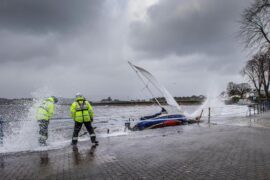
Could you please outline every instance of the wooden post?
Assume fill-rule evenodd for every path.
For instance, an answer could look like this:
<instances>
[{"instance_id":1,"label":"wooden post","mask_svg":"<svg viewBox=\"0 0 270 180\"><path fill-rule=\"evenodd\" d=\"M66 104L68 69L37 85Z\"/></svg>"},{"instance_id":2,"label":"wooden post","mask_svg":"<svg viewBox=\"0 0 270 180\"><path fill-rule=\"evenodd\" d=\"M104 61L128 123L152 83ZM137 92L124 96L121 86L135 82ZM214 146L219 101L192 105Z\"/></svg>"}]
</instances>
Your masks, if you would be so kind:
<instances>
[{"instance_id":1,"label":"wooden post","mask_svg":"<svg viewBox=\"0 0 270 180\"><path fill-rule=\"evenodd\" d=\"M4 130L4 122L1 118L0 116L0 145L4 144L3 143L4 133L3 128Z\"/></svg>"},{"instance_id":2,"label":"wooden post","mask_svg":"<svg viewBox=\"0 0 270 180\"><path fill-rule=\"evenodd\" d=\"M209 106L208 111L208 122L210 125L210 120L211 112L211 108Z\"/></svg>"}]
</instances>

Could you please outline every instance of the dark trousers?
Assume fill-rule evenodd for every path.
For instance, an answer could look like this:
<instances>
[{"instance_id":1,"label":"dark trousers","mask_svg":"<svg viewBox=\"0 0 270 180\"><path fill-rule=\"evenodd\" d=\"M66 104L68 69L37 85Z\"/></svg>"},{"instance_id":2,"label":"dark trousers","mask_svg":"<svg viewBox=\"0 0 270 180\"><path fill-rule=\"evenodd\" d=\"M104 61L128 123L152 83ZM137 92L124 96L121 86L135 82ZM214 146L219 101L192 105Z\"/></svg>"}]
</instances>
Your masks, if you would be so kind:
<instances>
[{"instance_id":1,"label":"dark trousers","mask_svg":"<svg viewBox=\"0 0 270 180\"><path fill-rule=\"evenodd\" d=\"M39 129L40 127L39 133L40 137L39 135L39 143L42 144L46 144L46 140L48 139L48 129L49 121L47 120L38 120L39 124Z\"/></svg>"},{"instance_id":2,"label":"dark trousers","mask_svg":"<svg viewBox=\"0 0 270 180\"><path fill-rule=\"evenodd\" d=\"M72 144L76 145L78 140L78 136L83 124L84 124L89 134L90 134L91 142L94 143L96 142L96 136L94 131L94 127L93 129L91 122L86 122L80 123L75 121L74 129L73 134L72 140Z\"/></svg>"}]
</instances>

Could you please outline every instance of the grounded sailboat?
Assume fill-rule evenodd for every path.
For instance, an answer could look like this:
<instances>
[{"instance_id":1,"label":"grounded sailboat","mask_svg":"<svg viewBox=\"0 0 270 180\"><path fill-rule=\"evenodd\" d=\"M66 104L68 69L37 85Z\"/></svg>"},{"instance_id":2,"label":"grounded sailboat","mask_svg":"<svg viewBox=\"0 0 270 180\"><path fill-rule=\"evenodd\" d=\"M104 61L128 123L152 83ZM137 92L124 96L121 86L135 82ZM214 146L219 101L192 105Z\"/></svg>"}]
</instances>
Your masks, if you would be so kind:
<instances>
[{"instance_id":1,"label":"grounded sailboat","mask_svg":"<svg viewBox=\"0 0 270 180\"><path fill-rule=\"evenodd\" d=\"M143 68L135 65L130 62L128 62L129 64L144 84L162 110L158 113L151 116L145 116L140 118L139 122L132 127L131 126L129 121L125 125L128 129L133 130L143 130L148 129L159 128L169 126L174 126L184 124L199 122L200 118L202 114L194 120L190 119L187 118L183 110L182 109L169 92L163 85L159 83L155 77L149 72ZM168 105L169 105L167 109L161 106L160 102L155 98L151 90L148 85L148 83L152 84L164 97L165 98ZM148 82L147 84L145 81L146 79Z\"/></svg>"}]
</instances>

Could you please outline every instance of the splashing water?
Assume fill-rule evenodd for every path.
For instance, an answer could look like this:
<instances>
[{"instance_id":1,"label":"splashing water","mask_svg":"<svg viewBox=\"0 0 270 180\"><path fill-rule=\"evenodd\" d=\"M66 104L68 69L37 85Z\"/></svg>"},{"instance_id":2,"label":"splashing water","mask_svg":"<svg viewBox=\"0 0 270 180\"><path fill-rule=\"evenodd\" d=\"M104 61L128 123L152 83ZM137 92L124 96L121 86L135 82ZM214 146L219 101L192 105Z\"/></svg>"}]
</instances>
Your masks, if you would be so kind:
<instances>
[{"instance_id":1,"label":"splashing water","mask_svg":"<svg viewBox=\"0 0 270 180\"><path fill-rule=\"evenodd\" d=\"M226 105L223 99L217 96L213 95L209 95L202 105L197 108L194 112L190 113L185 112L185 115L186 113L187 117L194 118L199 116L202 111L204 111L203 112L202 116L204 117L208 116L209 110L210 107L210 111L211 117L216 117L214 118L220 117L224 118L229 117L244 117L248 115L248 110L249 112L248 106L244 105Z\"/></svg>"},{"instance_id":2,"label":"splashing water","mask_svg":"<svg viewBox=\"0 0 270 180\"><path fill-rule=\"evenodd\" d=\"M28 104L28 111L27 111L22 115L26 115L18 120L13 120L9 125L10 132L5 136L4 137L3 144L1 148L0 147L0 152L8 152L13 151L11 152L22 151L31 150L39 148L38 139L38 129L39 129L37 120L35 119L35 115L37 107L41 104L42 100L46 97L48 97L53 93L47 88L42 88L32 94L33 98L33 100L32 104Z\"/></svg>"}]
</instances>

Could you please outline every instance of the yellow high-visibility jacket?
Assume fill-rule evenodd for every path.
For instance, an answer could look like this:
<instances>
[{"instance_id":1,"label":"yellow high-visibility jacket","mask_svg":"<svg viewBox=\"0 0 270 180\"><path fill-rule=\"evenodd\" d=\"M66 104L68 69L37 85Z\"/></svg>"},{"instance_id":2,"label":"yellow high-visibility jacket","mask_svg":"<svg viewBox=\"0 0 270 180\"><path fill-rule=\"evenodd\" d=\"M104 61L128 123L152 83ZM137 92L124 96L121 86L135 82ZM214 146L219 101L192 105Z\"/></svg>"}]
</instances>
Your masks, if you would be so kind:
<instances>
[{"instance_id":1,"label":"yellow high-visibility jacket","mask_svg":"<svg viewBox=\"0 0 270 180\"><path fill-rule=\"evenodd\" d=\"M94 114L93 109L89 102L83 97L78 97L72 104L70 108L70 113L73 120L80 123L85 122L89 122L93 120Z\"/></svg>"},{"instance_id":2,"label":"yellow high-visibility jacket","mask_svg":"<svg viewBox=\"0 0 270 180\"><path fill-rule=\"evenodd\" d=\"M54 103L54 99L50 97L50 98L44 100L42 103L38 108L36 114L36 119L39 120L47 120L49 121L52 117L54 113L54 109L55 107Z\"/></svg>"}]
</instances>

